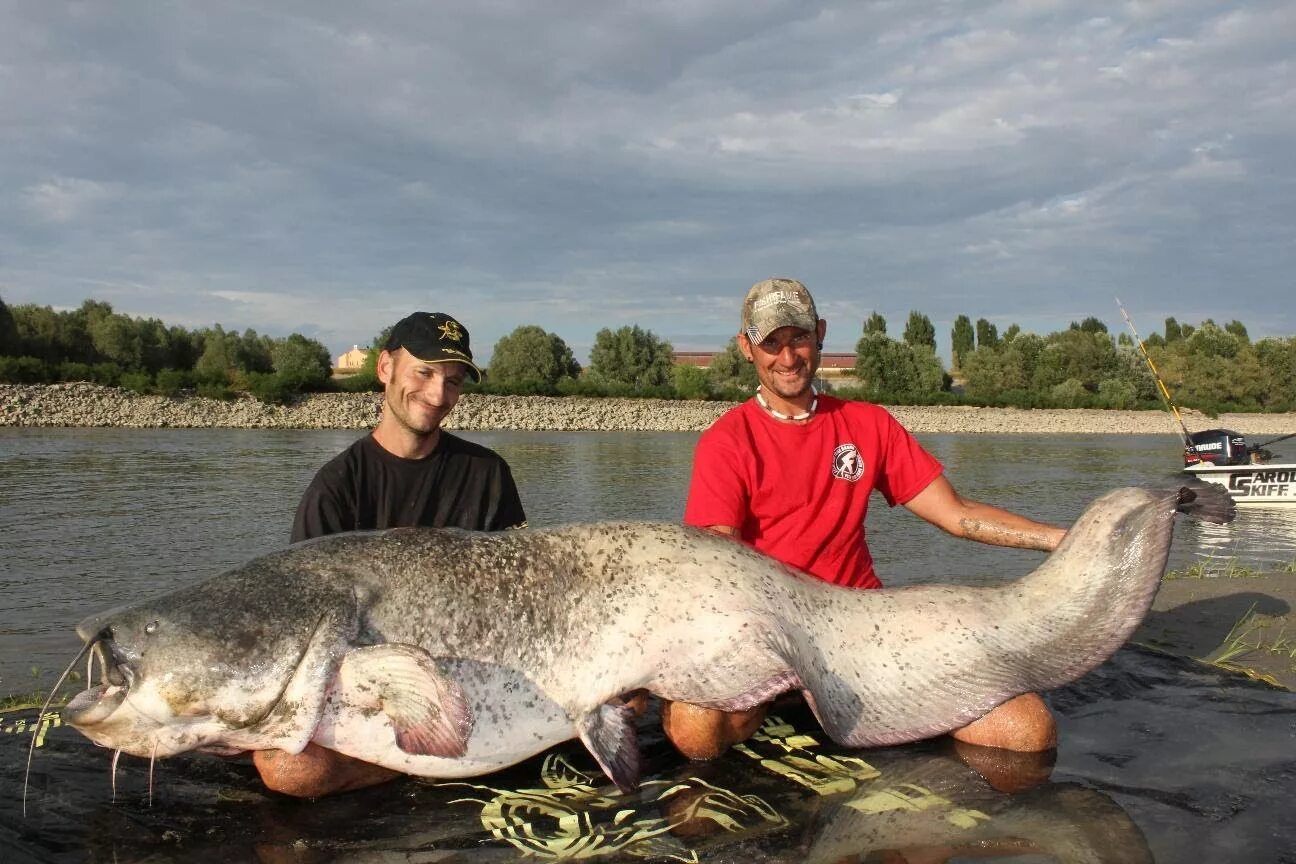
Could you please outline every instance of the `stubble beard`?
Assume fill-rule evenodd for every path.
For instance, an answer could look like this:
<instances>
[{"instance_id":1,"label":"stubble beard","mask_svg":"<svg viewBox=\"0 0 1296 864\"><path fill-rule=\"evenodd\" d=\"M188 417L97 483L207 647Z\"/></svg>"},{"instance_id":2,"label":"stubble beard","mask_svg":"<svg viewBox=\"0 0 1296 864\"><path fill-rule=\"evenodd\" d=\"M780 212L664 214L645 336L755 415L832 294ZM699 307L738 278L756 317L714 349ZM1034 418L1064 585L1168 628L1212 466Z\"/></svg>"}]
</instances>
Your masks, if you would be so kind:
<instances>
[{"instance_id":1,"label":"stubble beard","mask_svg":"<svg viewBox=\"0 0 1296 864\"><path fill-rule=\"evenodd\" d=\"M411 435L422 438L428 438L438 434L441 421L444 417L431 421L431 425L416 423L413 414L402 404L397 404L389 398L385 402L385 409L396 422Z\"/></svg>"},{"instance_id":2,"label":"stubble beard","mask_svg":"<svg viewBox=\"0 0 1296 864\"><path fill-rule=\"evenodd\" d=\"M762 383L765 388L781 398L792 402L804 396L809 392L813 382L813 375L808 367L803 367L795 378L787 378L771 371L767 376L757 376L763 378Z\"/></svg>"}]
</instances>

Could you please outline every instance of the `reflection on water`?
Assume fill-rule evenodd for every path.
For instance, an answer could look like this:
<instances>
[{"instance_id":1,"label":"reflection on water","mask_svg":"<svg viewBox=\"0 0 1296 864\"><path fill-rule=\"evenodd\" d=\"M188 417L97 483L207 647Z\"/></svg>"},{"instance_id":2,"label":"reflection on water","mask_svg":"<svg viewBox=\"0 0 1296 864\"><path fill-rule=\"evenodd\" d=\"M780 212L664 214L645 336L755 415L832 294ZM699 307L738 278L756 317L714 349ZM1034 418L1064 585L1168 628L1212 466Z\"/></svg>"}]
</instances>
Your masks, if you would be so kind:
<instances>
[{"instance_id":1,"label":"reflection on water","mask_svg":"<svg viewBox=\"0 0 1296 864\"><path fill-rule=\"evenodd\" d=\"M1236 559L1238 563L1253 566L1257 563L1281 567L1296 562L1296 507L1240 507L1235 522L1221 525L1194 521L1187 527L1197 554L1207 559Z\"/></svg>"},{"instance_id":2,"label":"reflection on water","mask_svg":"<svg viewBox=\"0 0 1296 864\"><path fill-rule=\"evenodd\" d=\"M265 430L0 429L0 694L30 690L78 649L71 627L87 614L212 575L286 543L296 501L316 469L361 434L353 431ZM501 452L513 467L531 526L613 519L679 520L682 514L696 433L465 432L463 435ZM1096 496L1114 486L1179 482L1177 440L1172 436L1092 436L921 435L961 492L1048 521L1068 523ZM1015 578L1038 566L1042 553L990 547L954 540L875 495L869 519L869 537L879 573L886 584ZM1204 554L1278 566L1296 559L1296 514L1256 508L1243 511L1234 525L1219 527L1184 521L1176 534L1169 566L1185 568Z\"/></svg>"}]
</instances>

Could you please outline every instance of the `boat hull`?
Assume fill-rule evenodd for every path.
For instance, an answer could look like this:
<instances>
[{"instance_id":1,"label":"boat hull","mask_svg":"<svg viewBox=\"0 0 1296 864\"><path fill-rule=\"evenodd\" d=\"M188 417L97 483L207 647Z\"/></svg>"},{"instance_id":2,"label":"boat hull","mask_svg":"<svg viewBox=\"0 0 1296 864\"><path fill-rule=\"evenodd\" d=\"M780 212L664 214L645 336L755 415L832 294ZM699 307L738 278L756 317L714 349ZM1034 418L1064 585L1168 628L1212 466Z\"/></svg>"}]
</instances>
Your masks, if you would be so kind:
<instances>
[{"instance_id":1,"label":"boat hull","mask_svg":"<svg viewBox=\"0 0 1296 864\"><path fill-rule=\"evenodd\" d=\"M1296 506L1296 463L1251 464L1226 466L1203 464L1183 468L1184 472L1197 478L1224 486L1238 505Z\"/></svg>"}]
</instances>

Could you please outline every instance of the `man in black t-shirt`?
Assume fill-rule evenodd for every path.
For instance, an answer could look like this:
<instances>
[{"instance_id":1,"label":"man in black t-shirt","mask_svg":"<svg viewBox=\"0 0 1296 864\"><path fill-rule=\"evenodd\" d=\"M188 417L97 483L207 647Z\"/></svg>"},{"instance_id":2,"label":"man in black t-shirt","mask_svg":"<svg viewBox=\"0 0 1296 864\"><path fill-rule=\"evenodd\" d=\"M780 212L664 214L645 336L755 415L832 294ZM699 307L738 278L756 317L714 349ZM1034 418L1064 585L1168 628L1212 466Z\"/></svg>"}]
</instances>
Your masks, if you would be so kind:
<instances>
[{"instance_id":1,"label":"man in black t-shirt","mask_svg":"<svg viewBox=\"0 0 1296 864\"><path fill-rule=\"evenodd\" d=\"M526 517L508 464L495 452L441 430L441 424L457 403L466 377L480 382L480 370L472 361L467 330L456 320L442 313L417 312L397 322L377 361L377 374L384 387L382 415L375 429L322 467L305 492L296 512L291 537L293 543L339 532L423 525L488 531L526 527ZM311 797L373 785L398 777L398 773L309 743L301 755L272 750L254 752L253 760L268 788L290 795Z\"/></svg>"}]
</instances>

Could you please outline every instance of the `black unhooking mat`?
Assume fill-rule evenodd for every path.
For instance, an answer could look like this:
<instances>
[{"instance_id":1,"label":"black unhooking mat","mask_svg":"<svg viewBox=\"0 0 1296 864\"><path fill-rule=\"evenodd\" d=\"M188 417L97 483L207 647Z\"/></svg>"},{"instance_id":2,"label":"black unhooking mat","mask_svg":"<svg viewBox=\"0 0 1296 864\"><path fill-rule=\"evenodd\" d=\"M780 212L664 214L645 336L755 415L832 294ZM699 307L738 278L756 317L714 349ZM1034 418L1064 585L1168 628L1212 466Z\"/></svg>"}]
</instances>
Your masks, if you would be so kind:
<instances>
[{"instance_id":1,"label":"black unhooking mat","mask_svg":"<svg viewBox=\"0 0 1296 864\"><path fill-rule=\"evenodd\" d=\"M410 779L312 802L266 793L249 761L185 755L157 763L150 797L148 761L122 756L112 801L109 755L51 717L39 723L35 711L0 714L0 860L7 862L497 862L561 860L724 862L793 862L797 864L990 860L1029 862L1296 862L1296 694L1131 645L1083 680L1047 696L1059 718L1061 744L1052 767L1041 757L1017 757L940 740L902 747L853 751L831 744L802 706L777 710L756 737L712 764L689 764L665 744L651 715L641 726L646 775L636 795L621 795L604 779L579 744L572 742L500 774L454 783ZM23 770L32 733L39 737L22 816Z\"/></svg>"}]
</instances>

